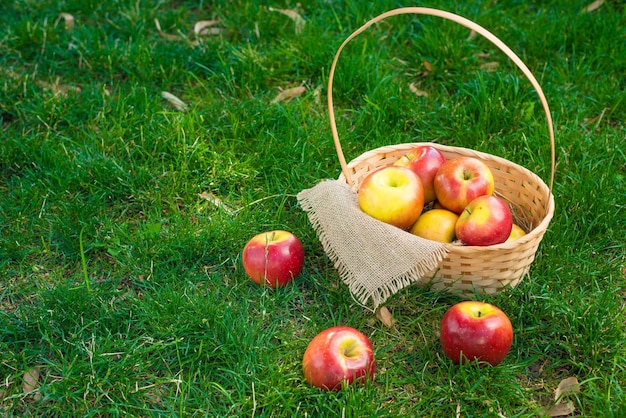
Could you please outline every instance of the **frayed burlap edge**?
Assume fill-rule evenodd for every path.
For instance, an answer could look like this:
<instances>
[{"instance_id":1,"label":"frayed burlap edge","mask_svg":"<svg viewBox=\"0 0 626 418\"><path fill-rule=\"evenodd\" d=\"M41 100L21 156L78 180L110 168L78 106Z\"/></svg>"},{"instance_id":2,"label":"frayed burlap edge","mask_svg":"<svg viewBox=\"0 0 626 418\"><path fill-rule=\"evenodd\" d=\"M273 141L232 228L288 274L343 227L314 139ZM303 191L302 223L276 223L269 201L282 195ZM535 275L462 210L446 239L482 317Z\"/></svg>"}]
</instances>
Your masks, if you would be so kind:
<instances>
[{"instance_id":1,"label":"frayed burlap edge","mask_svg":"<svg viewBox=\"0 0 626 418\"><path fill-rule=\"evenodd\" d=\"M325 180L313 187L302 191L297 196L298 202L307 215L321 243L322 247L357 302L367 308L370 303L374 311L391 296L407 286L417 282L428 282L432 277L424 277L430 272L434 271L440 264L448 252L445 244L423 239L400 229L374 219L360 210L356 193L351 190L345 182L338 180Z\"/></svg>"}]
</instances>

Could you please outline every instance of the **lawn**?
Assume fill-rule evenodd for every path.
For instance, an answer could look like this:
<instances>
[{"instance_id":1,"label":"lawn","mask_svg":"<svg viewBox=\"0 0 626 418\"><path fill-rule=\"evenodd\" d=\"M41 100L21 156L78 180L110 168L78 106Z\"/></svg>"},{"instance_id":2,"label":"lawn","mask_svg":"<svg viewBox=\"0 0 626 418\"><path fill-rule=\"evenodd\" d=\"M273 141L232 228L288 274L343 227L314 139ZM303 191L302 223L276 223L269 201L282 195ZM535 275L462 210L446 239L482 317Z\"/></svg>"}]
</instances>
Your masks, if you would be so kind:
<instances>
[{"instance_id":1,"label":"lawn","mask_svg":"<svg viewBox=\"0 0 626 418\"><path fill-rule=\"evenodd\" d=\"M410 4L392 1L313 0L299 3L258 1L17 0L0 4L0 413L6 416L162 416L369 417L422 416L445 417L626 416L626 128L626 9L623 1L433 1ZM396 322L390 327L355 300L329 259L295 195L340 173L326 106L328 72L336 49L353 30L383 11L410 5L440 8L467 17L497 35L530 67L548 97L556 132L555 212L528 276L515 288L479 299L499 306L510 318L516 334L509 355L496 367L456 366L444 356L439 340L439 322L447 309L462 299L418 284L404 288L383 303ZM369 28L343 51L333 89L339 134L348 160L379 146L413 142L435 142L494 154L526 167L548 182L550 153L545 117L535 91L523 75L497 48L459 25L433 17L396 16ZM372 340L378 366L375 380L331 394L309 386L301 373L302 356L311 338L334 324L357 328ZM299 236L307 252L303 272L292 284L276 290L257 286L244 275L240 251L255 233L284 228ZM554 409L557 387L575 380Z\"/></svg>"}]
</instances>

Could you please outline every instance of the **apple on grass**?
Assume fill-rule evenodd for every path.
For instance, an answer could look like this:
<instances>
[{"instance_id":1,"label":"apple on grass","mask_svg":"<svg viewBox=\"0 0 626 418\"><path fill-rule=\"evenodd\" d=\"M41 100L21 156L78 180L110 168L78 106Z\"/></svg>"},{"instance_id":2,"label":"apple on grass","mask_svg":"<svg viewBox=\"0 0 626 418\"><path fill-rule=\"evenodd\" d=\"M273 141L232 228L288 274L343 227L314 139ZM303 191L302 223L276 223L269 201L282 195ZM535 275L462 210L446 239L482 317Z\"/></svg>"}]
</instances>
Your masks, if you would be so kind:
<instances>
[{"instance_id":1,"label":"apple on grass","mask_svg":"<svg viewBox=\"0 0 626 418\"><path fill-rule=\"evenodd\" d=\"M444 352L451 360L457 364L473 361L485 362L494 366L500 363L507 355L512 344L513 336L513 330L511 322L505 313L495 306L484 302L474 301L464 301L453 306L445 313L441 322L440 341Z\"/></svg>"},{"instance_id":2,"label":"apple on grass","mask_svg":"<svg viewBox=\"0 0 626 418\"><path fill-rule=\"evenodd\" d=\"M245 246L242 253L242 260L245 272L255 283L275 288L286 285L300 274L304 263L304 251L302 243L293 233L282 230L276 230L255 235Z\"/></svg>"},{"instance_id":3,"label":"apple on grass","mask_svg":"<svg viewBox=\"0 0 626 418\"><path fill-rule=\"evenodd\" d=\"M335 326L322 331L311 340L304 354L302 364L304 376L308 383L316 387L326 390L340 390L344 384L363 383L368 379L373 379L376 367L372 343L366 336L356 329L345 326Z\"/></svg>"},{"instance_id":4,"label":"apple on grass","mask_svg":"<svg viewBox=\"0 0 626 418\"><path fill-rule=\"evenodd\" d=\"M473 157L458 157L447 160L438 171L434 179L434 188L437 200L443 207L457 213L461 213L463 210L471 201L480 196L493 194L495 185L493 175L490 169L485 163L478 159Z\"/></svg>"},{"instance_id":5,"label":"apple on grass","mask_svg":"<svg viewBox=\"0 0 626 418\"><path fill-rule=\"evenodd\" d=\"M409 231L411 233L418 236L427 239L444 243L451 243L456 238L455 230L455 226L459 216L455 213L445 209L432 209L423 213Z\"/></svg>"},{"instance_id":6,"label":"apple on grass","mask_svg":"<svg viewBox=\"0 0 626 418\"><path fill-rule=\"evenodd\" d=\"M484 195L473 200L468 204L460 215L455 226L456 237L466 244L472 246L486 246L499 244L505 242L509 237L511 233L513 222L512 215L507 203L502 199L496 196Z\"/></svg>"},{"instance_id":7,"label":"apple on grass","mask_svg":"<svg viewBox=\"0 0 626 418\"><path fill-rule=\"evenodd\" d=\"M365 177L358 190L358 202L362 211L378 220L405 230L409 229L421 214L424 204L424 193L421 181L417 175L412 170L399 166L389 165L377 169Z\"/></svg>"},{"instance_id":8,"label":"apple on grass","mask_svg":"<svg viewBox=\"0 0 626 418\"><path fill-rule=\"evenodd\" d=\"M412 150L408 153L397 160L394 165L406 167L416 173L422 182L424 193L424 204L430 203L436 199L434 188L434 178L438 170L445 163L446 158L441 151L434 147L429 145L421 145Z\"/></svg>"}]
</instances>

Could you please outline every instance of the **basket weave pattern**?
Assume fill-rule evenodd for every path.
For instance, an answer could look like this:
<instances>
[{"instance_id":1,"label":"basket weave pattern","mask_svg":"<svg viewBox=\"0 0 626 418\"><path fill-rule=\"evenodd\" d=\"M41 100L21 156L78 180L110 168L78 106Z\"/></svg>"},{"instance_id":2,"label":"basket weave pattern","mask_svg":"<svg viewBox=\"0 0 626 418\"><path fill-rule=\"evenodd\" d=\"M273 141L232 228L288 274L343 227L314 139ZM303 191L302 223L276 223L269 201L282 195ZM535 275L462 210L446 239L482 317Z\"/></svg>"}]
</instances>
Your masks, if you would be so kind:
<instances>
[{"instance_id":1,"label":"basket weave pattern","mask_svg":"<svg viewBox=\"0 0 626 418\"><path fill-rule=\"evenodd\" d=\"M449 159L462 156L468 156L480 159L488 165L493 173L496 193L509 203L515 222L530 233L513 242L485 247L467 246L455 244L448 244L448 254L437 269L430 272L433 288L448 289L470 298L477 290L492 295L503 288L515 286L528 272L554 211L554 201L549 188L538 176L521 166L499 157L469 149L442 145L434 143L407 143L398 145L387 146L366 152L348 164L351 180L349 184L355 192L360 184L370 172L380 167L391 164L414 148L419 145L429 145L438 149ZM339 178L345 181L345 176L341 174Z\"/></svg>"},{"instance_id":2,"label":"basket weave pattern","mask_svg":"<svg viewBox=\"0 0 626 418\"><path fill-rule=\"evenodd\" d=\"M345 181L356 193L361 182L372 170L391 164L417 146L426 143L410 143L386 146L365 152L347 164L345 159L337 131L334 113L332 93L333 78L339 55L348 42L373 24L391 16L403 14L419 14L435 16L456 22L487 38L510 58L530 81L538 95L546 115L551 151L551 163L550 186L534 173L521 166L502 158L470 149L427 143L438 149L449 159L462 156L468 156L480 159L490 167L494 177L496 194L508 202L515 221L527 231L526 235L514 241L486 247L467 246L456 244L447 244L448 254L437 268L431 271L424 280L432 279L432 287L445 289L469 298L477 292L493 294L507 287L515 287L527 274L554 212L554 198L551 192L555 168L555 149L553 124L547 101L539 84L531 72L515 53L490 32L475 23L454 14L434 9L415 7L390 10L370 20L348 37L337 51L329 74L328 89L328 107L332 133L342 171L339 179Z\"/></svg>"}]
</instances>

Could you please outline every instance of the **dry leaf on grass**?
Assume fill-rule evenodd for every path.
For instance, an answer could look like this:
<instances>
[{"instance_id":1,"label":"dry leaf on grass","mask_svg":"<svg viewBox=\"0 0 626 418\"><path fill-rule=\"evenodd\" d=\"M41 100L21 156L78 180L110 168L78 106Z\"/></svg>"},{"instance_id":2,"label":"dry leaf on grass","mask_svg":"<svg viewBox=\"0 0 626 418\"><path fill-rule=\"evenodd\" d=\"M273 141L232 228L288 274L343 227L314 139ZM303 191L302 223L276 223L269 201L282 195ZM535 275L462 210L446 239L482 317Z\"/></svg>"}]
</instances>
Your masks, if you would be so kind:
<instances>
[{"instance_id":1,"label":"dry leaf on grass","mask_svg":"<svg viewBox=\"0 0 626 418\"><path fill-rule=\"evenodd\" d=\"M287 102L300 95L304 93L307 89L303 86L299 86L297 87L291 88L281 91L270 103Z\"/></svg>"},{"instance_id":2,"label":"dry leaf on grass","mask_svg":"<svg viewBox=\"0 0 626 418\"><path fill-rule=\"evenodd\" d=\"M546 414L551 417L556 417L567 416L573 413L575 409L571 401L566 402L568 403L562 403L554 405Z\"/></svg>"},{"instance_id":3,"label":"dry leaf on grass","mask_svg":"<svg viewBox=\"0 0 626 418\"><path fill-rule=\"evenodd\" d=\"M55 23L55 25L59 23L62 19L63 20L65 25L65 29L70 30L74 27L75 23L75 19L72 14L66 13L60 13Z\"/></svg>"},{"instance_id":4,"label":"dry leaf on grass","mask_svg":"<svg viewBox=\"0 0 626 418\"><path fill-rule=\"evenodd\" d=\"M276 9L272 7L268 7L270 11L277 12L289 17L294 21L295 25L295 30L296 34L300 34L304 27L306 22L298 12L296 9Z\"/></svg>"},{"instance_id":5,"label":"dry leaf on grass","mask_svg":"<svg viewBox=\"0 0 626 418\"><path fill-rule=\"evenodd\" d=\"M22 390L24 394L29 394L35 391L39 385L40 372L38 367L34 367L24 373L23 378ZM38 392L33 395L36 400L39 400L41 396Z\"/></svg>"},{"instance_id":6,"label":"dry leaf on grass","mask_svg":"<svg viewBox=\"0 0 626 418\"><path fill-rule=\"evenodd\" d=\"M235 213L235 211L231 208L222 202L224 201L214 194L213 193L204 191L198 195L200 198L205 200L211 203L217 207L221 207L226 213L231 214Z\"/></svg>"},{"instance_id":7,"label":"dry leaf on grass","mask_svg":"<svg viewBox=\"0 0 626 418\"><path fill-rule=\"evenodd\" d=\"M497 62L488 62L483 64L479 67L483 70L489 72L495 72L500 63Z\"/></svg>"},{"instance_id":8,"label":"dry leaf on grass","mask_svg":"<svg viewBox=\"0 0 626 418\"><path fill-rule=\"evenodd\" d=\"M180 99L169 92L163 91L162 93L161 91L161 96L165 99L171 104L178 110L185 111L188 107L188 105Z\"/></svg>"},{"instance_id":9,"label":"dry leaf on grass","mask_svg":"<svg viewBox=\"0 0 626 418\"><path fill-rule=\"evenodd\" d=\"M611 109L609 108L604 108L601 113L601 114L591 118L586 118L585 117L584 122L588 124L593 124L600 123L604 117L605 114L607 110Z\"/></svg>"},{"instance_id":10,"label":"dry leaf on grass","mask_svg":"<svg viewBox=\"0 0 626 418\"><path fill-rule=\"evenodd\" d=\"M571 401L563 402L564 398L571 394L575 394L580 392L580 386L576 377L569 377L561 381L555 391L555 404L547 411L547 415L551 417L567 416L571 414L575 411L575 407Z\"/></svg>"},{"instance_id":11,"label":"dry leaf on grass","mask_svg":"<svg viewBox=\"0 0 626 418\"><path fill-rule=\"evenodd\" d=\"M221 34L225 28L217 26L220 22L219 20L203 20L195 23L194 28L194 33L201 36L216 35Z\"/></svg>"},{"instance_id":12,"label":"dry leaf on grass","mask_svg":"<svg viewBox=\"0 0 626 418\"><path fill-rule=\"evenodd\" d=\"M59 83L61 78L57 77L54 83L48 83L44 81L36 81L36 84L47 90L51 90L55 96L61 96L66 97L69 93L73 92L74 93L78 93L83 90L79 87L71 86Z\"/></svg>"},{"instance_id":13,"label":"dry leaf on grass","mask_svg":"<svg viewBox=\"0 0 626 418\"><path fill-rule=\"evenodd\" d=\"M160 36L168 40L180 40L184 39L181 36L172 34L165 33L161 28L159 20L155 18L154 20L155 24L155 25Z\"/></svg>"},{"instance_id":14,"label":"dry leaf on grass","mask_svg":"<svg viewBox=\"0 0 626 418\"><path fill-rule=\"evenodd\" d=\"M376 314L376 316L384 325L388 327L392 327L395 323L395 321L392 316L392 315L387 308L383 306L383 307L380 308Z\"/></svg>"},{"instance_id":15,"label":"dry leaf on grass","mask_svg":"<svg viewBox=\"0 0 626 418\"><path fill-rule=\"evenodd\" d=\"M410 83L409 86L410 91L412 92L419 97L426 97L428 96L428 92L418 89L415 83Z\"/></svg>"},{"instance_id":16,"label":"dry leaf on grass","mask_svg":"<svg viewBox=\"0 0 626 418\"><path fill-rule=\"evenodd\" d=\"M579 383L576 377L570 377L562 380L559 384L555 392L555 400L557 403L560 402L563 397L568 395L580 392L580 388Z\"/></svg>"},{"instance_id":17,"label":"dry leaf on grass","mask_svg":"<svg viewBox=\"0 0 626 418\"><path fill-rule=\"evenodd\" d=\"M598 9L599 7L603 5L604 1L605 0L597 0L591 3L583 9L583 12L585 12L589 13L594 11Z\"/></svg>"}]
</instances>

